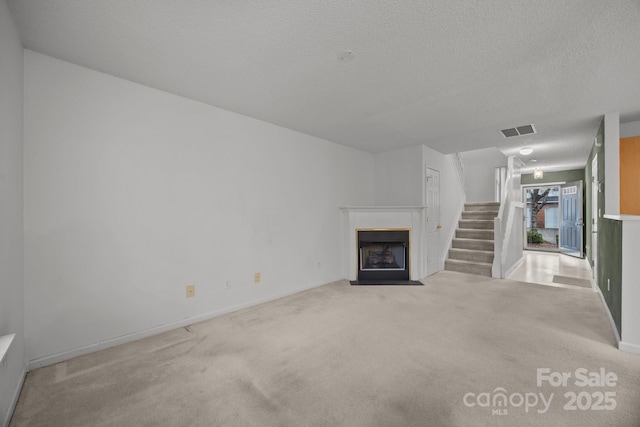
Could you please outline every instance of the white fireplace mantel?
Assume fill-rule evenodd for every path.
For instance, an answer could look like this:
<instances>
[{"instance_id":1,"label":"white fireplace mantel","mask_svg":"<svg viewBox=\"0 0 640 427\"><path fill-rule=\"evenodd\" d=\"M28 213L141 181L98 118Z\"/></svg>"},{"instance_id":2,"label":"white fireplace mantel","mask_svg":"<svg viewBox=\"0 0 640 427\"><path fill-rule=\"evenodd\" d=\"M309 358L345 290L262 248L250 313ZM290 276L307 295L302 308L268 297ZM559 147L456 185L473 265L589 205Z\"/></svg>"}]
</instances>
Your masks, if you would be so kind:
<instances>
[{"instance_id":1,"label":"white fireplace mantel","mask_svg":"<svg viewBox=\"0 0 640 427\"><path fill-rule=\"evenodd\" d=\"M424 206L347 206L339 208L343 211L343 242L345 265L345 276L350 280L357 280L358 264L357 230L368 229L410 229L410 245L409 249L410 263L410 280L419 280L426 275L426 262L423 258L425 253L424 242Z\"/></svg>"}]
</instances>

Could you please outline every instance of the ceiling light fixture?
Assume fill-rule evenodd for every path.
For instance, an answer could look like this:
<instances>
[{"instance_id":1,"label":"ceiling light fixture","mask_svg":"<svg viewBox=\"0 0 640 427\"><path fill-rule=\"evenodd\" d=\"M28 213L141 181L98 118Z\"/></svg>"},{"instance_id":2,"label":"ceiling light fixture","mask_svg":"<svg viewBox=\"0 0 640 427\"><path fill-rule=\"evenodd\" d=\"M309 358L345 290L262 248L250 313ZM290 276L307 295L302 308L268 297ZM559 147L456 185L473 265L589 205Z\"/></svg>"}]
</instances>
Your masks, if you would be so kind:
<instances>
[{"instance_id":1,"label":"ceiling light fixture","mask_svg":"<svg viewBox=\"0 0 640 427\"><path fill-rule=\"evenodd\" d=\"M520 149L519 153L522 155L529 155L533 152L533 148L531 147L524 147Z\"/></svg>"},{"instance_id":2,"label":"ceiling light fixture","mask_svg":"<svg viewBox=\"0 0 640 427\"><path fill-rule=\"evenodd\" d=\"M543 179L543 172L541 168L536 168L534 169L534 173L533 175L534 179Z\"/></svg>"}]
</instances>

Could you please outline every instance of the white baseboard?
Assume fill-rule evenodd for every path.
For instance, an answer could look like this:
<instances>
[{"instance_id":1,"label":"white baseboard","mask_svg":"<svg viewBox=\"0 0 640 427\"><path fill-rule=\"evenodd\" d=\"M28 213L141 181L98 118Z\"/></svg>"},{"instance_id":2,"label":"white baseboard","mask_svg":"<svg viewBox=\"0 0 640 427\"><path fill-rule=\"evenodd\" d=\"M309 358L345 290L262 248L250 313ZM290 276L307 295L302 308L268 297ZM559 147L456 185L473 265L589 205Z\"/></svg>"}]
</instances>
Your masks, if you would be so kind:
<instances>
[{"instance_id":1,"label":"white baseboard","mask_svg":"<svg viewBox=\"0 0 640 427\"><path fill-rule=\"evenodd\" d=\"M620 341L618 344L618 348L622 351L629 353L638 354L640 354L640 345L627 343Z\"/></svg>"},{"instance_id":2,"label":"white baseboard","mask_svg":"<svg viewBox=\"0 0 640 427\"><path fill-rule=\"evenodd\" d=\"M524 257L521 257L518 261L513 264L504 274L504 277L502 278L506 278L514 272L516 268L517 268L523 263L524 259Z\"/></svg>"},{"instance_id":3,"label":"white baseboard","mask_svg":"<svg viewBox=\"0 0 640 427\"><path fill-rule=\"evenodd\" d=\"M27 369L30 370L50 365L119 345L145 338L175 329L204 321L239 310L275 300L337 281L343 279L337 279L329 282L310 285L294 290L284 292L267 297L228 307L222 309L174 322L143 330L73 349L55 354L46 356L29 361Z\"/></svg>"},{"instance_id":4,"label":"white baseboard","mask_svg":"<svg viewBox=\"0 0 640 427\"><path fill-rule=\"evenodd\" d=\"M26 376L27 371L26 366L24 366L18 383L16 389L12 398L11 404L8 409L3 421L2 426L4 427L8 427L17 404L21 391L23 387Z\"/></svg>"},{"instance_id":5,"label":"white baseboard","mask_svg":"<svg viewBox=\"0 0 640 427\"><path fill-rule=\"evenodd\" d=\"M621 348L621 341L619 332L610 311L603 294L599 286L596 286L596 290L599 295L604 308L615 336L617 345L620 350Z\"/></svg>"}]
</instances>

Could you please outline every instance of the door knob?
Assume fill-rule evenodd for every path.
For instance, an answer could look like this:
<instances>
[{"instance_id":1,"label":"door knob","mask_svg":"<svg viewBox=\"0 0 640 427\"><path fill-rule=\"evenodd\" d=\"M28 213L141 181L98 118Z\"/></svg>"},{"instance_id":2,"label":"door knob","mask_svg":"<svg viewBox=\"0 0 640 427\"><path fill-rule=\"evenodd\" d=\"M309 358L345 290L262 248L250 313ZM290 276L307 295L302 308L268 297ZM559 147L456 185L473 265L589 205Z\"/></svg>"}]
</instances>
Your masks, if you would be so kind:
<instances>
[{"instance_id":1,"label":"door knob","mask_svg":"<svg viewBox=\"0 0 640 427\"><path fill-rule=\"evenodd\" d=\"M442 227L442 225L438 224L437 227L437 229L441 229Z\"/></svg>"}]
</instances>

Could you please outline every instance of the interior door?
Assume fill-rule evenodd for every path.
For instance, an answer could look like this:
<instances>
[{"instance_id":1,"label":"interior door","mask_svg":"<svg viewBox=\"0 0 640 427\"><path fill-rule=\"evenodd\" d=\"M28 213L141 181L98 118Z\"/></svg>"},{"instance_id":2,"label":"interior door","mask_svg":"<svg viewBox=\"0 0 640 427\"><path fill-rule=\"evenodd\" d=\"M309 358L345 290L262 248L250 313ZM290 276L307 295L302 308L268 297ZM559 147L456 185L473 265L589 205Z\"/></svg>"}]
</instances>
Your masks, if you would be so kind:
<instances>
[{"instance_id":1,"label":"interior door","mask_svg":"<svg viewBox=\"0 0 640 427\"><path fill-rule=\"evenodd\" d=\"M562 185L560 197L561 201L561 218L560 241L560 251L565 254L582 258L583 256L583 236L584 224L583 220L582 181L577 181L568 183Z\"/></svg>"},{"instance_id":2,"label":"interior door","mask_svg":"<svg viewBox=\"0 0 640 427\"><path fill-rule=\"evenodd\" d=\"M440 239L440 197L439 193L440 189L440 174L438 170L427 167L426 172L425 196L426 204L426 224L427 268L427 275L434 274L440 270L440 247L439 243Z\"/></svg>"},{"instance_id":3,"label":"interior door","mask_svg":"<svg viewBox=\"0 0 640 427\"><path fill-rule=\"evenodd\" d=\"M597 270L598 266L597 262L598 250L598 228L599 212L598 208L599 204L599 187L600 185L598 181L598 156L596 152L592 162L592 197L591 201L592 207L592 223L591 254L593 269L593 277L597 282Z\"/></svg>"}]
</instances>

